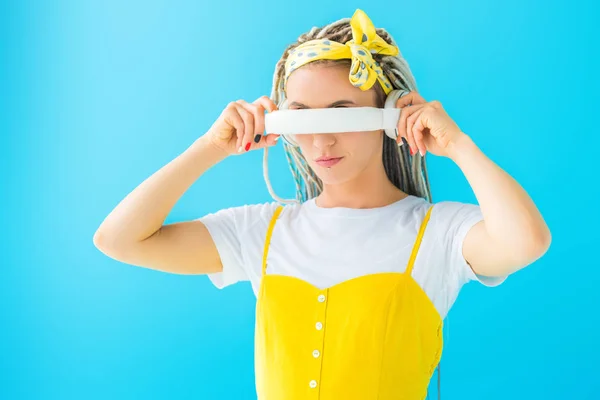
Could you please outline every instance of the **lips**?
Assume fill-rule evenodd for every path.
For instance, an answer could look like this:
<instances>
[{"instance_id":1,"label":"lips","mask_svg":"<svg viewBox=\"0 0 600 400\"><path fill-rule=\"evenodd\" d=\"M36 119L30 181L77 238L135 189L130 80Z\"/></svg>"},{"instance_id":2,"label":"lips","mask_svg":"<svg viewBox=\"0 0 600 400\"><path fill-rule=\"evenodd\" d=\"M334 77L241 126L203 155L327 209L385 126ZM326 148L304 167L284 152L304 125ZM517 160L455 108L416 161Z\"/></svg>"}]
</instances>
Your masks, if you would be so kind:
<instances>
[{"instance_id":1,"label":"lips","mask_svg":"<svg viewBox=\"0 0 600 400\"><path fill-rule=\"evenodd\" d=\"M320 166L328 168L336 164L340 161L341 161L343 157L321 157L315 160L315 162Z\"/></svg>"}]
</instances>

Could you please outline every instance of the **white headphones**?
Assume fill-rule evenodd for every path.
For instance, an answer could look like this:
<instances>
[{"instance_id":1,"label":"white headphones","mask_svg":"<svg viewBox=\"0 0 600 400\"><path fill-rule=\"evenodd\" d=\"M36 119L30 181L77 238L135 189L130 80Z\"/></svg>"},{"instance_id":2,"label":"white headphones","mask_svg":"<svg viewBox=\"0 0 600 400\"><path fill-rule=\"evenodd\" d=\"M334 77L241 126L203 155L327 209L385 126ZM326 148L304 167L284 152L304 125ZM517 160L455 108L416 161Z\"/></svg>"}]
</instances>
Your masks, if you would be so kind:
<instances>
[{"instance_id":1,"label":"white headphones","mask_svg":"<svg viewBox=\"0 0 600 400\"><path fill-rule=\"evenodd\" d=\"M288 110L287 100L283 101L276 111L265 114L265 134L275 133L281 135L286 142L293 146L299 146L294 139L294 135L303 134L331 133L384 130L386 135L393 139L397 139L397 126L400 116L401 109L396 107L397 100L410 92L406 90L393 90L387 95L384 108L366 107L332 108Z\"/></svg>"}]
</instances>

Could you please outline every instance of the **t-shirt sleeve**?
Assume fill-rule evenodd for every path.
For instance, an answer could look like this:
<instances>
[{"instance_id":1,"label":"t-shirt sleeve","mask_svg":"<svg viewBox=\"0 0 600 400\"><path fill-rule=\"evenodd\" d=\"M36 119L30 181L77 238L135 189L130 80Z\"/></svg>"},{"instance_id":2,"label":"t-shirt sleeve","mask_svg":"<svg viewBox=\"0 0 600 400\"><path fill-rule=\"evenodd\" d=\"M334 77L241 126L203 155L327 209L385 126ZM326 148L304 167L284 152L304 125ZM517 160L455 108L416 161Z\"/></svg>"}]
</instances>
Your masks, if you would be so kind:
<instances>
[{"instance_id":1,"label":"t-shirt sleeve","mask_svg":"<svg viewBox=\"0 0 600 400\"><path fill-rule=\"evenodd\" d=\"M251 280L258 272L253 270L260 267L255 259L259 249L253 248L261 245L261 238L266 230L270 217L276 206L276 203L263 203L265 204L247 205L223 209L197 219L205 225L211 236L219 254L223 268L221 272L213 273L207 275L210 280L217 288L221 289L238 282Z\"/></svg>"},{"instance_id":2,"label":"t-shirt sleeve","mask_svg":"<svg viewBox=\"0 0 600 400\"><path fill-rule=\"evenodd\" d=\"M468 232L474 225L483 220L483 216L479 205L456 202L442 202L435 205L432 210L431 219L434 224L439 239L447 257L447 270L448 284L452 286L457 290L465 284L471 281L477 281L488 287L493 287L502 284L506 279L506 277L489 277L476 274L463 256L463 244Z\"/></svg>"}]
</instances>

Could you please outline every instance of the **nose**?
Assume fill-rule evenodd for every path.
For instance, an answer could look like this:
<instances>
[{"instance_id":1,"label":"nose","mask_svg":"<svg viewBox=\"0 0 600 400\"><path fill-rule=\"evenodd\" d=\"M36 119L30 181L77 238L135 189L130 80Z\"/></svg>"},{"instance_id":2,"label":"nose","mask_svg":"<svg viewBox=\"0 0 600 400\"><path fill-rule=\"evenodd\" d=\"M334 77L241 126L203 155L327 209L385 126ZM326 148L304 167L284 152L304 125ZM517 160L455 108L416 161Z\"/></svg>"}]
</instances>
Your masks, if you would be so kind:
<instances>
[{"instance_id":1,"label":"nose","mask_svg":"<svg viewBox=\"0 0 600 400\"><path fill-rule=\"evenodd\" d=\"M323 149L327 148L331 146L335 143L336 139L334 134L313 134L313 145L314 147L319 149Z\"/></svg>"}]
</instances>

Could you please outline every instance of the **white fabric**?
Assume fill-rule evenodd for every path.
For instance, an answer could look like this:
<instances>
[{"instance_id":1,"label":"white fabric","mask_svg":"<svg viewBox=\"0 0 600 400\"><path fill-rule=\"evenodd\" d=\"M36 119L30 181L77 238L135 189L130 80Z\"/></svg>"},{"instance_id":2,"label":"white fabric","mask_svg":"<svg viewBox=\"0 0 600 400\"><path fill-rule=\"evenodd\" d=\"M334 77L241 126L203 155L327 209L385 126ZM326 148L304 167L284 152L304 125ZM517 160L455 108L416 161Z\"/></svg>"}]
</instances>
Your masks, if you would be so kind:
<instances>
[{"instance_id":1,"label":"white fabric","mask_svg":"<svg viewBox=\"0 0 600 400\"><path fill-rule=\"evenodd\" d=\"M355 277L380 272L401 272L405 270L420 225L431 203L414 195L387 206L373 209L320 208L313 199L301 204L286 205L275 226L268 255L268 273L295 276L322 289ZM469 229L482 218L479 206L455 202L440 202L435 204L421 244L412 275L427 294L443 319L455 301L462 286L472 280L477 280L487 286L497 286L507 279L476 276L462 255L462 243ZM200 218L211 234L221 257L224 271L208 275L218 289L241 281L250 281L255 296L259 288L264 244L269 222L278 204L269 203L228 208Z\"/></svg>"}]
</instances>

